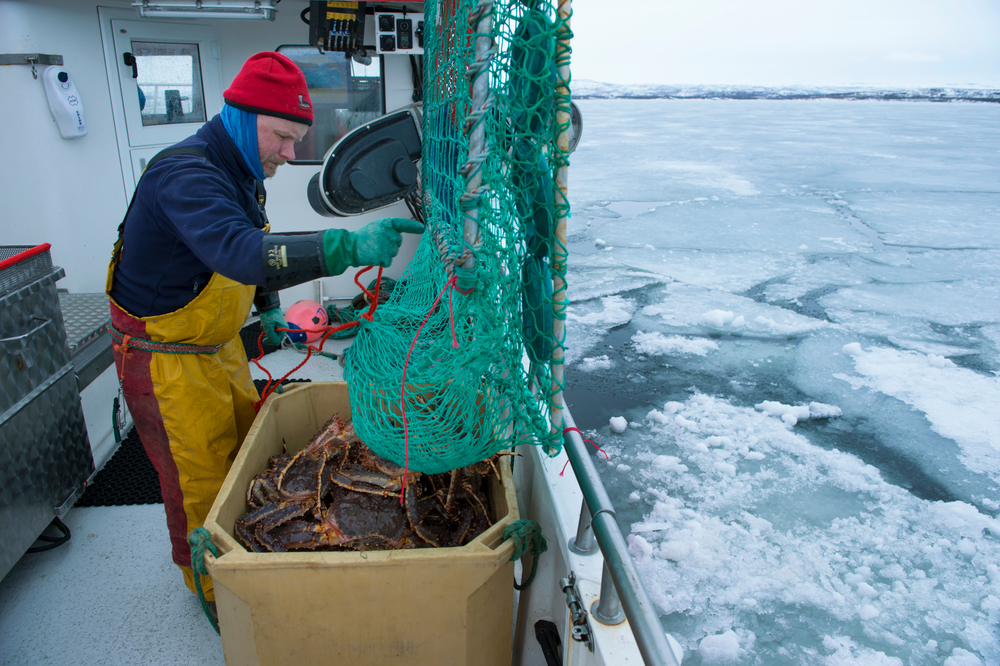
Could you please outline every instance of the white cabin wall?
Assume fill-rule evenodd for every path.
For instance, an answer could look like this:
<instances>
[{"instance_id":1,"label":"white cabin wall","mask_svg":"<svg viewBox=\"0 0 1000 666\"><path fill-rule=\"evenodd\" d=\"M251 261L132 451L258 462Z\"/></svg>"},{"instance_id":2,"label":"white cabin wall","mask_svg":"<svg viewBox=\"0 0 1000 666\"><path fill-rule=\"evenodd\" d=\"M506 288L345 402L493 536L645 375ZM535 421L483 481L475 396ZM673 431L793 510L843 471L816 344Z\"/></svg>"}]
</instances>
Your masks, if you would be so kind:
<instances>
[{"instance_id":1,"label":"white cabin wall","mask_svg":"<svg viewBox=\"0 0 1000 666\"><path fill-rule=\"evenodd\" d=\"M65 269L67 274L59 286L74 293L104 292L107 263L119 224L128 204L110 96L120 92L108 82L97 6L132 10L130 0L106 0L100 3L71 0L0 0L0 52L60 54L84 102L88 134L80 139L63 140L50 113L41 81L33 80L28 66L0 66L0 151L8 165L0 182L0 245L29 245L51 242L53 262ZM298 17L307 0L286 0L279 5L276 21L184 19L184 23L215 25L219 39L223 90L229 85L247 58L259 51L272 50L283 44L306 44L309 27ZM403 203L367 215L347 218L326 218L315 213L306 200L306 184L319 169L318 165L285 165L267 182L269 218L275 231L317 230L335 227L356 230L369 221L386 216L410 217ZM385 58L387 111L411 104L412 88L408 56L389 56ZM324 294L349 298L357 293L351 269L343 276L324 279ZM387 269L384 275L397 278L416 247L418 238L408 235L396 264ZM314 286L308 283L282 292L283 307L303 298L314 299ZM374 28L368 25L369 42L374 43ZM363 281L374 277L373 271Z\"/></svg>"},{"instance_id":2,"label":"white cabin wall","mask_svg":"<svg viewBox=\"0 0 1000 666\"><path fill-rule=\"evenodd\" d=\"M0 52L61 54L83 102L88 133L84 138L63 139L49 110L41 79L33 80L29 66L0 66L0 151L5 165L0 184L0 245L33 245L48 241L54 263L64 268L67 276L58 285L72 292L103 292L107 265L117 228L126 206L96 4L69 0L0 0ZM129 7L128 2L105 2L106 5Z\"/></svg>"}]
</instances>

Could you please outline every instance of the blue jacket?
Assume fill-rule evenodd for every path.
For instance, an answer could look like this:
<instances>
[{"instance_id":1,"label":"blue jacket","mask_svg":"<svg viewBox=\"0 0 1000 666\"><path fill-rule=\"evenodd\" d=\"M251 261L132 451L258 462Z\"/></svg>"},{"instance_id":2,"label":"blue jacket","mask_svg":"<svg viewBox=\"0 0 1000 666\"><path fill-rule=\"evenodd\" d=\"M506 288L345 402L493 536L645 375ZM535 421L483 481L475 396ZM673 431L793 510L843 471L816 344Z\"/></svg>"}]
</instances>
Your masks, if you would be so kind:
<instances>
[{"instance_id":1,"label":"blue jacket","mask_svg":"<svg viewBox=\"0 0 1000 666\"><path fill-rule=\"evenodd\" d=\"M209 159L186 155L168 156L149 167L138 184L135 200L125 222L122 256L115 273L111 295L118 304L134 316L143 317L173 312L188 304L207 283L215 271L245 285L263 285L265 280L261 253L264 236L263 223L256 204L256 180L248 169L238 148L226 131L220 117L216 115L192 136L175 145L201 148Z\"/></svg>"}]
</instances>

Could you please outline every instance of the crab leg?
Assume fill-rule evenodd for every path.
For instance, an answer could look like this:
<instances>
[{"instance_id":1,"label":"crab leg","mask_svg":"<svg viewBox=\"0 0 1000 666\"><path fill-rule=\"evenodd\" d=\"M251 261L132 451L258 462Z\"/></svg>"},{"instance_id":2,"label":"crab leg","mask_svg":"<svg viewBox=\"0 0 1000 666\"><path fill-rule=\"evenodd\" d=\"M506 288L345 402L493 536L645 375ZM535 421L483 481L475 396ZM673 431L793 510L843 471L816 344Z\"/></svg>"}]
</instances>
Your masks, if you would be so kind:
<instances>
[{"instance_id":1,"label":"crab leg","mask_svg":"<svg viewBox=\"0 0 1000 666\"><path fill-rule=\"evenodd\" d=\"M401 481L397 478L392 478L375 472L348 476L340 472L336 472L330 476L336 484L346 489L361 492L389 497L398 493L401 488Z\"/></svg>"},{"instance_id":2,"label":"crab leg","mask_svg":"<svg viewBox=\"0 0 1000 666\"><path fill-rule=\"evenodd\" d=\"M482 501L467 483L463 482L462 486L465 491L477 504L490 525L492 525L492 521Z\"/></svg>"},{"instance_id":3,"label":"crab leg","mask_svg":"<svg viewBox=\"0 0 1000 666\"><path fill-rule=\"evenodd\" d=\"M435 547L440 547L440 543L434 535L427 530L422 526L418 502L418 494L415 486L412 482L408 482L405 493L405 502L407 517L415 533L422 539L429 544Z\"/></svg>"},{"instance_id":4,"label":"crab leg","mask_svg":"<svg viewBox=\"0 0 1000 666\"><path fill-rule=\"evenodd\" d=\"M444 507L446 512L451 513L453 508L452 503L457 483L458 473L463 470L459 469L451 471L451 477L445 503Z\"/></svg>"},{"instance_id":5,"label":"crab leg","mask_svg":"<svg viewBox=\"0 0 1000 666\"><path fill-rule=\"evenodd\" d=\"M302 502L279 502L266 505L245 515L243 521L248 525L260 524L264 530L268 531L292 519L303 515L311 509L313 505L312 500Z\"/></svg>"},{"instance_id":6,"label":"crab leg","mask_svg":"<svg viewBox=\"0 0 1000 666\"><path fill-rule=\"evenodd\" d=\"M323 458L319 466L319 470L317 476L317 481L316 485L317 489L317 493L314 508L314 514L318 520L320 519L322 514L322 498L327 489L324 485L323 480L323 472L325 468L326 458Z\"/></svg>"},{"instance_id":7,"label":"crab leg","mask_svg":"<svg viewBox=\"0 0 1000 666\"><path fill-rule=\"evenodd\" d=\"M235 522L234 530L235 534L240 541L249 549L253 552L262 552L266 550L256 537L254 533L244 521L239 520Z\"/></svg>"},{"instance_id":8,"label":"crab leg","mask_svg":"<svg viewBox=\"0 0 1000 666\"><path fill-rule=\"evenodd\" d=\"M475 516L471 513L466 513L459 524L454 531L454 545L459 546L464 545L464 540Z\"/></svg>"},{"instance_id":9,"label":"crab leg","mask_svg":"<svg viewBox=\"0 0 1000 666\"><path fill-rule=\"evenodd\" d=\"M287 549L275 538L260 527L259 525L256 531L256 535L259 540L264 546L266 548L272 552L287 552Z\"/></svg>"}]
</instances>

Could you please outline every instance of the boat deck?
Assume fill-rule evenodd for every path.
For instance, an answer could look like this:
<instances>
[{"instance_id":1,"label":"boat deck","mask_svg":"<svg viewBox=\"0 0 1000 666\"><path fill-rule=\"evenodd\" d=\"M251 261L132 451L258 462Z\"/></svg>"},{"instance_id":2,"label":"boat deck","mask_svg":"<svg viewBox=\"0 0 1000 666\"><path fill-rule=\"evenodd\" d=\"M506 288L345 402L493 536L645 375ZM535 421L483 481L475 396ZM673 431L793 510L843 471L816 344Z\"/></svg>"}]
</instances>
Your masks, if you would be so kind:
<instances>
[{"instance_id":1,"label":"boat deck","mask_svg":"<svg viewBox=\"0 0 1000 666\"><path fill-rule=\"evenodd\" d=\"M171 559L163 505L71 508L62 519L73 535L68 542L49 551L25 554L0 582L0 662L3 666L86 664L212 665L224 663L222 644L206 618L197 599L185 586L180 572ZM339 360L313 356L305 366L293 373L292 378L338 382L343 376ZM304 360L306 356L292 349L269 354L261 361L277 380ZM339 354L351 341L328 341L324 349ZM266 375L251 363L253 379L266 379Z\"/></svg>"},{"instance_id":2,"label":"boat deck","mask_svg":"<svg viewBox=\"0 0 1000 666\"><path fill-rule=\"evenodd\" d=\"M73 534L69 542L50 551L25 554L0 583L0 665L124 664L175 665L224 664L222 644L204 615L196 597L185 586L179 570L171 561L163 505L73 508L62 518Z\"/></svg>"}]
</instances>

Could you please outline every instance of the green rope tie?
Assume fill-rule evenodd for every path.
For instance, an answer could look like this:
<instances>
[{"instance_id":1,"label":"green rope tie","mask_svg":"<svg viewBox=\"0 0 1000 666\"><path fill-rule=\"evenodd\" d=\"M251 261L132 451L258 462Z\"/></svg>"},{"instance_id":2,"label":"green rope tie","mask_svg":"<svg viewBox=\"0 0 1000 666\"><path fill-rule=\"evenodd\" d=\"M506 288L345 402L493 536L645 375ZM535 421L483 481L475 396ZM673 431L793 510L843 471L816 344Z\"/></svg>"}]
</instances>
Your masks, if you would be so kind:
<instances>
[{"instance_id":1,"label":"green rope tie","mask_svg":"<svg viewBox=\"0 0 1000 666\"><path fill-rule=\"evenodd\" d=\"M312 349L312 355L329 358L335 360L338 358L337 354L320 350ZM292 345L294 348L302 353L307 353L311 343L301 343L293 342ZM279 385L277 392L280 394L284 392ZM334 338L336 334L332 334L327 337Z\"/></svg>"},{"instance_id":2,"label":"green rope tie","mask_svg":"<svg viewBox=\"0 0 1000 666\"><path fill-rule=\"evenodd\" d=\"M217 618L211 613L208 603L205 598L200 579L202 575L209 575L204 562L204 556L207 548L213 556L218 557L216 546L210 541L210 533L203 527L198 527L189 532L188 541L192 556L192 566L197 594L205 615L218 635L220 632Z\"/></svg>"},{"instance_id":3,"label":"green rope tie","mask_svg":"<svg viewBox=\"0 0 1000 666\"><path fill-rule=\"evenodd\" d=\"M351 306L339 308L331 304L326 307L330 326L336 326L350 323L358 320L358 311ZM353 327L331 333L328 337L332 339L344 339L356 336L358 333L358 327Z\"/></svg>"},{"instance_id":4,"label":"green rope tie","mask_svg":"<svg viewBox=\"0 0 1000 666\"><path fill-rule=\"evenodd\" d=\"M536 575L539 556L547 550L547 543L541 531L541 527L537 522L528 520L519 520L514 522L505 529L502 535L502 542L512 538L514 545L514 553L509 561L521 559L529 550L532 557L532 564L530 573L527 579L520 586L515 579L514 588L519 591L529 587Z\"/></svg>"}]
</instances>

